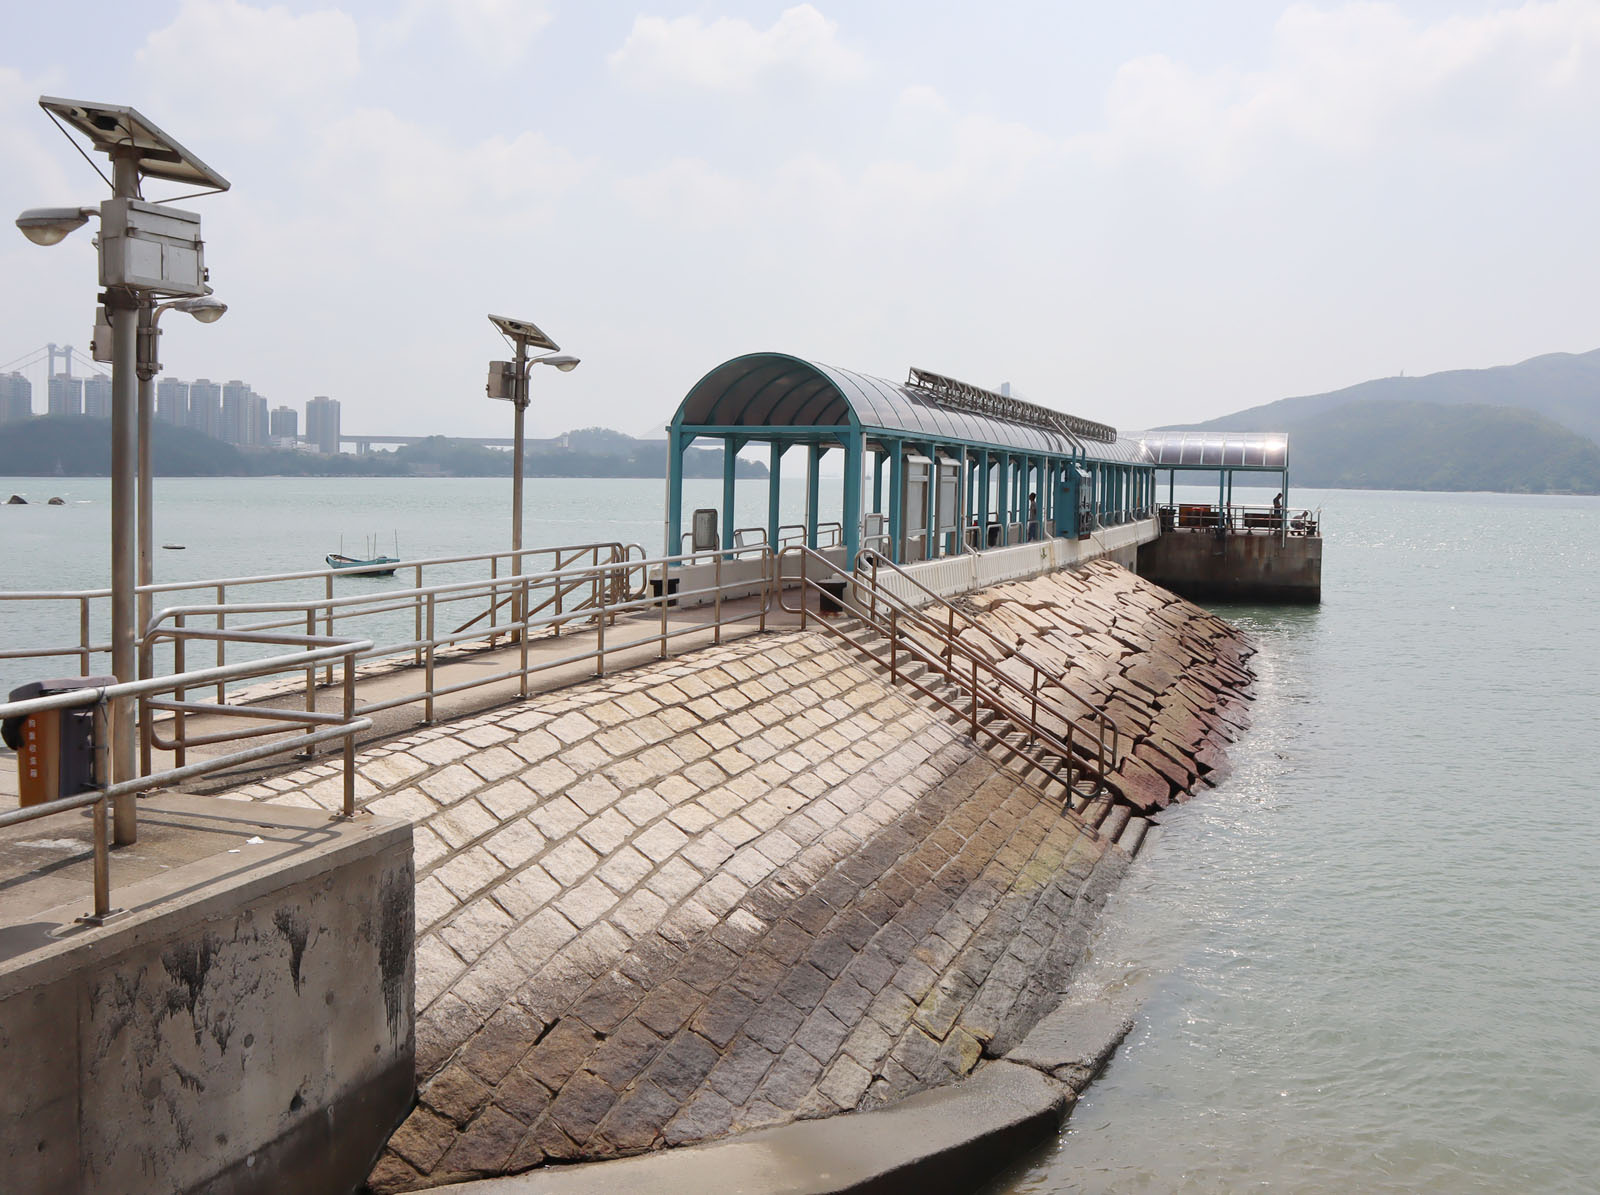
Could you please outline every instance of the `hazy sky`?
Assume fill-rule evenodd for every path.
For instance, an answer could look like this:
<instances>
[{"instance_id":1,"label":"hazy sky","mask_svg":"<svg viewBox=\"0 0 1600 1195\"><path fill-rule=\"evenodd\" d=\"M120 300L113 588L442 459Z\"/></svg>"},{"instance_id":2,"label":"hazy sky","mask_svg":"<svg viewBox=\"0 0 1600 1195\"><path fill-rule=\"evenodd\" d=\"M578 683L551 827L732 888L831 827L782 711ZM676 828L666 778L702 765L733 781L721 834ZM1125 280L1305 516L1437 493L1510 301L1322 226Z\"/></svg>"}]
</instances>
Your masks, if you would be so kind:
<instances>
[{"instance_id":1,"label":"hazy sky","mask_svg":"<svg viewBox=\"0 0 1600 1195\"><path fill-rule=\"evenodd\" d=\"M532 434L600 423L638 434L663 424L696 378L731 355L773 349L899 379L913 363L1129 428L1189 419L1392 374L1489 365L1600 346L1600 0L1529 3L1050 3L823 0L805 4L670 0L401 0L386 4L252 4L239 0L43 5L0 3L0 211L101 200L105 187L35 105L40 93L134 105L232 181L233 190L184 205L203 214L213 284L232 310L210 328L168 316L162 352L170 375L245 378L275 406L329 393L343 403L345 431L505 435L510 409L482 396L486 360L508 354L484 317L491 310L534 320L585 363L574 373L535 372ZM54 340L88 347L94 292L94 254L86 230L47 250L0 235L0 363Z\"/></svg>"}]
</instances>

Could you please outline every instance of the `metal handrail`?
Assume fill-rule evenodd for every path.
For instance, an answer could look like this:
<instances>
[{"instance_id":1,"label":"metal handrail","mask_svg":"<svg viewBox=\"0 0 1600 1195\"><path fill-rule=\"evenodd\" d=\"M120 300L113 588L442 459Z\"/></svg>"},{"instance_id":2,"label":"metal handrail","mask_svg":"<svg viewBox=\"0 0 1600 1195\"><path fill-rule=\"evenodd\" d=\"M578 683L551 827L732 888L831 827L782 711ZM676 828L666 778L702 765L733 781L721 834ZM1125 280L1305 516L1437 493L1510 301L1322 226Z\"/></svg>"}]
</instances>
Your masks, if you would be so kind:
<instances>
[{"instance_id":1,"label":"metal handrail","mask_svg":"<svg viewBox=\"0 0 1600 1195\"><path fill-rule=\"evenodd\" d=\"M20 701L0 703L0 718L23 717L52 710L91 707L95 708L95 776L103 781L92 791L0 813L0 828L93 806L94 861L93 866L94 911L78 921L99 926L117 914L110 904L109 849L106 823L111 801L336 738L344 740L344 803L340 818L354 817L354 735L371 728L372 720L351 715L355 655L372 644L368 641L335 641L281 656L204 669L185 674L80 689ZM342 656L348 683L344 715L320 715L311 720L292 711L275 711L284 722L309 725L307 734L285 742L270 743L137 777L117 784L108 783L110 734L109 702L130 697L149 704L151 694L244 677L315 666ZM137 818L136 803L130 812Z\"/></svg>"},{"instance_id":2,"label":"metal handrail","mask_svg":"<svg viewBox=\"0 0 1600 1195\"><path fill-rule=\"evenodd\" d=\"M802 629L807 625L806 588L823 594L822 582L808 576L808 558L868 591L874 599L882 598L889 617L879 617L876 599L864 607L859 602L852 605L861 620L890 638L892 666L897 643L972 696L970 715L974 735L981 729L1003 743L1003 737L979 724L977 712L980 697L983 704L1028 734L1030 743L1041 741L1057 753L1069 770L1065 779L1038 758L1034 761L1076 795L1094 797L1107 790L1109 774L1119 756L1119 739L1115 724L1098 711L1093 711L1098 725L1096 734L1083 729L1076 717L1039 692L1037 681L1031 690L958 640L945 635L942 628L895 594L878 586L874 580L852 572L801 546L784 550L800 554L801 601L798 608L789 607L778 592L778 605L787 612L800 614ZM1092 790L1081 789L1072 774L1072 763L1094 763ZM931 650L900 627L902 620L939 640L943 650ZM1066 742L1039 722L1040 712L1066 726ZM1004 698L1002 690L1020 694L1028 706L1026 713ZM1082 752L1074 745L1079 736L1089 741ZM1112 735L1108 761L1106 730ZM956 666L957 655L965 661L965 669Z\"/></svg>"},{"instance_id":3,"label":"metal handrail","mask_svg":"<svg viewBox=\"0 0 1600 1195\"><path fill-rule=\"evenodd\" d=\"M961 643L954 626L958 619L965 630L971 630L988 640L1004 658L1017 660L1031 669L1035 689L1042 680L1091 710L1090 718L1099 723L1098 737L1102 739L1108 731L1111 736L1113 762L1120 757L1120 733L1114 721L1089 698L1073 689L1060 674L1026 652L1021 641L1009 643L985 625L924 585L900 565L873 549L864 549L857 555L857 573L864 558L872 567L872 592L898 597L878 583L878 568L885 567L946 612L947 624L941 635L950 642ZM1091 685L1103 700L1109 701L1113 694L1091 680Z\"/></svg>"},{"instance_id":4,"label":"metal handrail","mask_svg":"<svg viewBox=\"0 0 1600 1195\"><path fill-rule=\"evenodd\" d=\"M648 559L627 558L598 564L404 590L384 590L381 600L418 605L424 630L413 639L374 647L369 639L359 654L364 661L414 654L421 662L421 688L352 706L352 712L363 715L421 703L424 722L433 723L437 699L478 687L517 679L521 697L527 695L529 677L543 670L593 660L597 677L605 675L607 655L626 648L653 643L665 659L671 640L711 630L714 643L721 643L725 627L755 621L765 631L773 573L771 550L764 544L738 549L719 549ZM222 634L245 641L266 641L270 631L300 622L309 628L361 613L361 604L375 599L372 594L343 597L168 607L153 615L145 635L151 642L172 641L178 672L185 644ZM496 631L520 642L517 666L487 674L477 673L464 682L441 686L436 677L441 649L486 642L484 630L465 627L440 633L435 629L439 613L453 602L485 599L503 606L513 596L524 613L518 622L501 622ZM537 630L559 631L562 626L581 620L597 632L594 648L544 660L530 660L528 641ZM694 565L711 566L710 583L677 592L670 598L638 594L622 580ZM149 718L140 720L147 736L146 756L155 745L181 753L185 746L220 740L221 735L186 737L181 717L221 707L216 707L175 709L175 703L152 703L152 709L174 712L172 738L157 739ZM549 584L591 586L598 596L580 612L570 608L541 614L533 599L539 586ZM711 622L676 628L667 625L667 604L703 598L714 609ZM607 629L623 617L660 611L659 626L626 642L608 641ZM754 610L735 614L723 613L727 589L757 587L761 599ZM724 564L739 560L757 561L756 574L725 579ZM227 613L237 620L223 632L187 625L190 619L212 620ZM314 709L316 682L313 669L307 669L303 687L307 711Z\"/></svg>"}]
</instances>

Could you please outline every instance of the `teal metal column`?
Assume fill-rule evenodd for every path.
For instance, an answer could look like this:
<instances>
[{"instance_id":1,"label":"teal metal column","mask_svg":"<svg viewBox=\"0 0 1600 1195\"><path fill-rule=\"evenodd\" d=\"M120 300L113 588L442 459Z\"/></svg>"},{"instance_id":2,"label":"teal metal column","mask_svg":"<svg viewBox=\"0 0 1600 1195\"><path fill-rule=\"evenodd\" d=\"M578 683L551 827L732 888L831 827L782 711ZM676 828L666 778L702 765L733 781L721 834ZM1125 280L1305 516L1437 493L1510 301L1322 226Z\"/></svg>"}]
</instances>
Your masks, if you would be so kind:
<instances>
[{"instance_id":1,"label":"teal metal column","mask_svg":"<svg viewBox=\"0 0 1600 1195\"><path fill-rule=\"evenodd\" d=\"M781 523L781 460L787 445L784 441L774 440L769 445L768 543L774 552L778 551L779 530Z\"/></svg>"},{"instance_id":2,"label":"teal metal column","mask_svg":"<svg viewBox=\"0 0 1600 1195\"><path fill-rule=\"evenodd\" d=\"M663 555L672 556L681 552L682 532L682 471L685 436L676 426L669 426L667 445L667 473L668 505L666 542Z\"/></svg>"},{"instance_id":3,"label":"teal metal column","mask_svg":"<svg viewBox=\"0 0 1600 1195\"><path fill-rule=\"evenodd\" d=\"M979 481L979 506L980 510L978 544L979 550L986 550L989 544L988 531L990 523L991 467L991 458L988 450L984 449L980 455L981 459Z\"/></svg>"},{"instance_id":4,"label":"teal metal column","mask_svg":"<svg viewBox=\"0 0 1600 1195\"><path fill-rule=\"evenodd\" d=\"M735 465L737 453L742 444L738 438L726 435L723 439L723 485L721 523L721 540L723 549L731 549L734 545L735 515Z\"/></svg>"},{"instance_id":5,"label":"teal metal column","mask_svg":"<svg viewBox=\"0 0 1600 1195\"><path fill-rule=\"evenodd\" d=\"M818 443L808 443L806 532L807 544L813 551L817 549L819 482L822 446Z\"/></svg>"},{"instance_id":6,"label":"teal metal column","mask_svg":"<svg viewBox=\"0 0 1600 1195\"><path fill-rule=\"evenodd\" d=\"M928 489L926 497L924 559L934 559L938 557L936 522L938 475L938 466L937 445L929 441L925 446L930 463Z\"/></svg>"},{"instance_id":7,"label":"teal metal column","mask_svg":"<svg viewBox=\"0 0 1600 1195\"><path fill-rule=\"evenodd\" d=\"M901 562L901 543L903 502L902 498L903 482L903 443L895 439L887 444L890 454L890 494L889 525L890 547L889 558L896 563Z\"/></svg>"},{"instance_id":8,"label":"teal metal column","mask_svg":"<svg viewBox=\"0 0 1600 1195\"><path fill-rule=\"evenodd\" d=\"M885 454L881 449L874 452L873 479L873 513L883 513L883 467Z\"/></svg>"},{"instance_id":9,"label":"teal metal column","mask_svg":"<svg viewBox=\"0 0 1600 1195\"><path fill-rule=\"evenodd\" d=\"M843 503L844 542L846 554L845 564L846 570L853 569L859 551L862 513L863 463L864 438L859 431L852 430L844 438L845 457Z\"/></svg>"},{"instance_id":10,"label":"teal metal column","mask_svg":"<svg viewBox=\"0 0 1600 1195\"><path fill-rule=\"evenodd\" d=\"M1006 546L1009 538L1009 525L1010 521L1008 505L1010 482L1009 476L1012 459L1009 453L1001 453L997 462L996 477L998 491L996 497L996 513L1000 528L998 546Z\"/></svg>"}]
</instances>

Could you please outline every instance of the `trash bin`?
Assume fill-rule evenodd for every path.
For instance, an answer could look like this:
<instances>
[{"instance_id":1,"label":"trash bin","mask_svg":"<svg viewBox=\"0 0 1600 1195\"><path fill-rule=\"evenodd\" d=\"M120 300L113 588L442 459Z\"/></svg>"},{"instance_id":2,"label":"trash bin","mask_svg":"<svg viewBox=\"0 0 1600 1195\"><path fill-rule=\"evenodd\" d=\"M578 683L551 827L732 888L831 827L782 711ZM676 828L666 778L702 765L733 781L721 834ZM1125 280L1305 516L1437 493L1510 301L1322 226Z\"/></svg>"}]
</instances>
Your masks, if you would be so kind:
<instances>
[{"instance_id":1,"label":"trash bin","mask_svg":"<svg viewBox=\"0 0 1600 1195\"><path fill-rule=\"evenodd\" d=\"M91 708L47 710L30 715L6 718L0 726L0 739L17 752L19 805L29 807L94 789L94 716ZM59 678L28 683L10 691L10 701L21 701L86 688L97 688L117 684L115 676Z\"/></svg>"},{"instance_id":2,"label":"trash bin","mask_svg":"<svg viewBox=\"0 0 1600 1195\"><path fill-rule=\"evenodd\" d=\"M849 585L849 580L839 579L819 582L821 593L819 599L819 611L824 616L837 615L845 610L844 596Z\"/></svg>"}]
</instances>

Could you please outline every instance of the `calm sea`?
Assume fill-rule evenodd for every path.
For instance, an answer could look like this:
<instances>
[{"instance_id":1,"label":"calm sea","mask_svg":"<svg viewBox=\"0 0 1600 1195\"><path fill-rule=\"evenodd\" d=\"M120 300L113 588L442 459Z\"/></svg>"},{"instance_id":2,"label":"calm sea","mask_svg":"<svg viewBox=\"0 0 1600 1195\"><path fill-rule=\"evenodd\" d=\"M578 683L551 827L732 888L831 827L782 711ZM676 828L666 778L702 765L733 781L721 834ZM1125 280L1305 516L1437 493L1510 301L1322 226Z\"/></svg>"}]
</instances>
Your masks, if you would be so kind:
<instances>
[{"instance_id":1,"label":"calm sea","mask_svg":"<svg viewBox=\"0 0 1600 1195\"><path fill-rule=\"evenodd\" d=\"M1260 647L1256 726L1234 752L1235 776L1166 816L1164 832L1113 899L1082 983L1134 987L1144 998L1134 1031L1052 1145L1024 1161L996 1191L1594 1191L1600 1171L1600 820L1594 790L1600 724L1600 623L1591 610L1600 570L1600 499L1296 491L1293 502L1325 507L1324 603L1317 609L1226 607L1222 612L1251 631ZM508 485L504 480L189 480L158 482L157 541L188 545L156 556L162 580L315 568L327 551L361 549L367 535L408 557L480 551L506 542ZM0 495L64 496L68 507L0 507L0 590L104 584L107 482L0 478ZM529 543L621 540L660 550L661 482L539 479L528 483ZM55 634L34 615L0 608L0 645ZM765 482L740 482L741 526L764 520ZM692 483L684 506L715 504L719 482ZM799 521L800 484L786 483L786 522Z\"/></svg>"}]
</instances>

